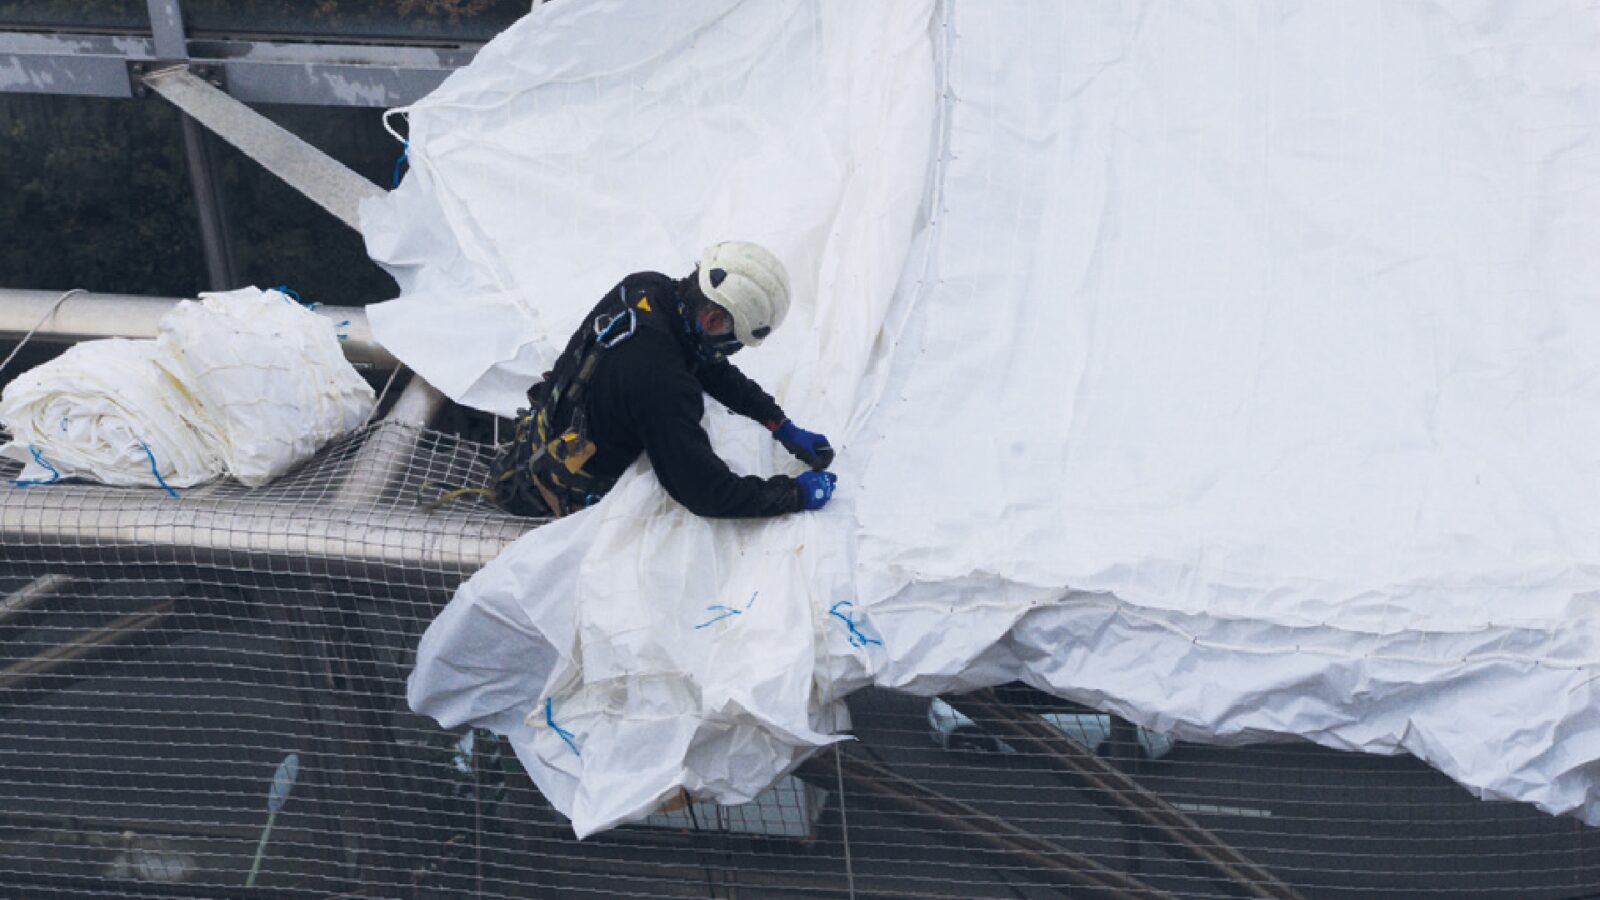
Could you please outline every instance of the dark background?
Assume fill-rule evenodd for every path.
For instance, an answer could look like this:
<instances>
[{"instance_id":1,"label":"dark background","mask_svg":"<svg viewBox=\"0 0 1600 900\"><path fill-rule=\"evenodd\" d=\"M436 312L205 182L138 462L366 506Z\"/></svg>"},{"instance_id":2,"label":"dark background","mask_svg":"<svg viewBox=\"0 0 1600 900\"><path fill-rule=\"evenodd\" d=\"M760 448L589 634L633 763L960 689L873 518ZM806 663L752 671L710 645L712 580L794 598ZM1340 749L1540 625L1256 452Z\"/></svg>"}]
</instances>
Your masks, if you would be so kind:
<instances>
[{"instance_id":1,"label":"dark background","mask_svg":"<svg viewBox=\"0 0 1600 900\"><path fill-rule=\"evenodd\" d=\"M179 112L157 96L126 100L0 93L0 287L182 296L208 290L197 215L184 154ZM396 296L396 284L367 257L360 237L235 150L213 139L239 285L290 285L308 301L361 306ZM529 11L529 0L184 0L185 23L191 37L249 37L279 40L397 41L437 46L482 43ZM382 109L264 105L258 111L381 186L390 188L401 147L381 126ZM0 29L149 34L144 0L0 0Z\"/></svg>"}]
</instances>

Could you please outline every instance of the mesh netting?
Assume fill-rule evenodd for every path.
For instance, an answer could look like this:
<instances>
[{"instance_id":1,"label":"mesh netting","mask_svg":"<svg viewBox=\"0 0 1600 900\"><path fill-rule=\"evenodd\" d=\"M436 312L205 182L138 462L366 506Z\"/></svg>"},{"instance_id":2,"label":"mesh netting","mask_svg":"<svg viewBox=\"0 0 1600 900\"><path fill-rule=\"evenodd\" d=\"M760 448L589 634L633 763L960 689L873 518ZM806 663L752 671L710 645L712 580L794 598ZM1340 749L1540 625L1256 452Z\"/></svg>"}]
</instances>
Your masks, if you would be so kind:
<instances>
[{"instance_id":1,"label":"mesh netting","mask_svg":"<svg viewBox=\"0 0 1600 900\"><path fill-rule=\"evenodd\" d=\"M868 896L1031 897L1145 891L1183 896L1369 896L1377 892L1568 898L1600 890L1600 860L1590 828L1518 805L1481 802L1413 759L1343 755L1303 743L1230 749L1167 743L1091 711L1015 687L939 701L874 690L850 698L859 743L815 757L753 805L670 804L651 820L577 842L496 736L481 730L446 732L405 709L404 684L418 637L459 583L531 525L462 498L434 505L450 489L484 482L490 447L436 432L381 422L324 451L311 463L265 489L219 483L179 493L67 483L0 490L0 647L0 883L25 896L248 896L519 897L556 895L753 897Z\"/></svg>"}]
</instances>

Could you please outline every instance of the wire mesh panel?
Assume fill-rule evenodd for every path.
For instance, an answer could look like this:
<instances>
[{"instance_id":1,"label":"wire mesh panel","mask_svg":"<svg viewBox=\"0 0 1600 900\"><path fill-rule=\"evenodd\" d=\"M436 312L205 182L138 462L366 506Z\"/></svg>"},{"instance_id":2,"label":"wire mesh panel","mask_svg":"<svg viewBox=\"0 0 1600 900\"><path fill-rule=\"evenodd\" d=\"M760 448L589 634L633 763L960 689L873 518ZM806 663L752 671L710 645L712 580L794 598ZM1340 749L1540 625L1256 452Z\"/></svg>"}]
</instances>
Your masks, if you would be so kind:
<instances>
[{"instance_id":1,"label":"wire mesh panel","mask_svg":"<svg viewBox=\"0 0 1600 900\"><path fill-rule=\"evenodd\" d=\"M484 481L490 448L447 435L384 422L327 449L312 463L261 490L220 483L179 493L68 483L0 490L0 884L19 896L731 897L1375 896L1579 897L1600 890L1600 865L1591 828L1519 805L1481 802L1416 760L1339 754L1304 743L1223 748L1185 744L1018 686L936 699L869 690L849 698L858 742L818 754L754 803L732 808L675 797L647 820L580 841L539 794L503 741L483 730L446 731L407 710L403 690L418 637L459 583L532 525L448 493Z\"/></svg>"}]
</instances>

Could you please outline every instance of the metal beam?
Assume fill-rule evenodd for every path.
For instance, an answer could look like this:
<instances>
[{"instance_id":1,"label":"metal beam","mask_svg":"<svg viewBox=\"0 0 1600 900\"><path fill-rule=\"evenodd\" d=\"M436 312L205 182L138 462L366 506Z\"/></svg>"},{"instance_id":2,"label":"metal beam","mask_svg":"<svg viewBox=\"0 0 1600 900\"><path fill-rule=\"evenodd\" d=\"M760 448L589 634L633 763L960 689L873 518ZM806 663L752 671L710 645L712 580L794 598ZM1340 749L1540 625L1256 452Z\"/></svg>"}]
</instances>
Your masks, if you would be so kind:
<instances>
[{"instance_id":1,"label":"metal beam","mask_svg":"<svg viewBox=\"0 0 1600 900\"><path fill-rule=\"evenodd\" d=\"M139 612L124 616L101 628L77 636L61 644L53 646L0 670L0 709L8 709L49 688L47 679L73 664L103 655L143 632L161 623L174 606L174 600L163 600Z\"/></svg>"},{"instance_id":2,"label":"metal beam","mask_svg":"<svg viewBox=\"0 0 1600 900\"><path fill-rule=\"evenodd\" d=\"M384 196L384 190L181 66L150 73L142 79L150 88L352 228L359 230L358 206L362 200Z\"/></svg>"},{"instance_id":3,"label":"metal beam","mask_svg":"<svg viewBox=\"0 0 1600 900\"><path fill-rule=\"evenodd\" d=\"M41 612L67 598L68 592L79 585L78 580L59 574L48 574L33 580L23 587L0 600L0 629L15 627L31 621Z\"/></svg>"},{"instance_id":4,"label":"metal beam","mask_svg":"<svg viewBox=\"0 0 1600 900\"><path fill-rule=\"evenodd\" d=\"M0 93L32 93L119 98L133 97L127 69L129 60L154 59L154 42L145 38L0 32Z\"/></svg>"},{"instance_id":5,"label":"metal beam","mask_svg":"<svg viewBox=\"0 0 1600 900\"><path fill-rule=\"evenodd\" d=\"M1024 876L1045 881L1072 891L1072 895L1112 898L1176 898L1133 876L1111 869L1086 855L1072 851L1011 822L929 788L878 763L841 752L816 754L797 767L795 775L828 791L838 779L863 794L873 797L886 810L918 825L935 824L956 841L982 853L997 863L1028 866Z\"/></svg>"},{"instance_id":6,"label":"metal beam","mask_svg":"<svg viewBox=\"0 0 1600 900\"><path fill-rule=\"evenodd\" d=\"M230 94L243 102L387 108L412 104L438 86L450 73L473 60L479 45L443 48L395 45L310 43L258 40L191 40L174 44L169 36L160 40L142 37L0 31L0 93L8 92L125 98L132 97L127 70L130 63L189 59L193 64L220 66Z\"/></svg>"},{"instance_id":7,"label":"metal beam","mask_svg":"<svg viewBox=\"0 0 1600 900\"><path fill-rule=\"evenodd\" d=\"M186 47L187 38L180 6L178 0L146 0L156 51L159 56L169 59L181 59L189 57Z\"/></svg>"},{"instance_id":8,"label":"metal beam","mask_svg":"<svg viewBox=\"0 0 1600 900\"><path fill-rule=\"evenodd\" d=\"M447 69L414 70L394 67L330 64L310 66L250 61L229 61L225 65L231 93L243 102L329 105L376 108L389 108L411 104L436 88L451 72Z\"/></svg>"},{"instance_id":9,"label":"metal beam","mask_svg":"<svg viewBox=\"0 0 1600 900\"><path fill-rule=\"evenodd\" d=\"M477 50L392 46L338 45L258 41L192 41L190 47L193 59L222 66L230 94L247 103L306 103L377 108L388 108L412 104L435 88L453 71L471 62Z\"/></svg>"},{"instance_id":10,"label":"metal beam","mask_svg":"<svg viewBox=\"0 0 1600 900\"><path fill-rule=\"evenodd\" d=\"M113 337L147 339L157 337L159 322L182 298L133 295L78 293L61 300L61 292L28 290L0 289L0 343L19 341L32 330L31 341L59 344ZM373 339L364 310L360 307L319 305L315 312L338 323L348 321L340 330L349 336L341 342L341 348L350 362L367 365L379 371L398 367L398 361Z\"/></svg>"},{"instance_id":11,"label":"metal beam","mask_svg":"<svg viewBox=\"0 0 1600 900\"><path fill-rule=\"evenodd\" d=\"M196 207L209 286L214 290L225 290L238 286L234 257L223 195L216 172L216 157L210 136L191 118L183 117L182 124L185 153ZM178 0L147 0L155 53L166 60L181 61L188 59L187 37Z\"/></svg>"},{"instance_id":12,"label":"metal beam","mask_svg":"<svg viewBox=\"0 0 1600 900\"><path fill-rule=\"evenodd\" d=\"M184 116L181 121L185 152L200 229L208 284L212 290L222 291L239 287L224 194L218 179L214 138L192 118Z\"/></svg>"},{"instance_id":13,"label":"metal beam","mask_svg":"<svg viewBox=\"0 0 1600 900\"><path fill-rule=\"evenodd\" d=\"M1003 735L1006 741L1028 756L1064 773L1097 802L1122 821L1145 827L1166 839L1166 847L1232 895L1270 900L1302 900L1300 893L1129 776L1070 739L1039 716L1014 709L1003 702L989 689L966 694L942 696L945 702L992 733Z\"/></svg>"}]
</instances>

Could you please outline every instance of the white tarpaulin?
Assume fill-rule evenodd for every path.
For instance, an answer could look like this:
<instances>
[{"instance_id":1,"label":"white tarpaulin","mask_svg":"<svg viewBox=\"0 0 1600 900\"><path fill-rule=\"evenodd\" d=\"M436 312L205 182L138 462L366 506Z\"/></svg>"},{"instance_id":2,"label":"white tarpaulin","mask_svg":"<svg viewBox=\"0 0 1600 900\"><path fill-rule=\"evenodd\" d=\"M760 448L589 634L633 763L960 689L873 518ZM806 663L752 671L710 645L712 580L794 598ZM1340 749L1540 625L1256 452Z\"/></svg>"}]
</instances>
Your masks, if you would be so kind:
<instances>
[{"instance_id":1,"label":"white tarpaulin","mask_svg":"<svg viewBox=\"0 0 1600 900\"><path fill-rule=\"evenodd\" d=\"M112 339L79 343L57 358L18 376L0 398L0 418L13 437L0 453L26 463L20 482L35 483L76 476L123 486L188 487L228 474L250 487L265 484L306 459L327 442L361 425L373 409L374 392L343 356L333 322L308 310L281 293L248 287L180 302L161 319L155 340Z\"/></svg>"},{"instance_id":2,"label":"white tarpaulin","mask_svg":"<svg viewBox=\"0 0 1600 900\"><path fill-rule=\"evenodd\" d=\"M223 470L214 429L185 396L182 385L161 363L170 361L153 340L108 339L81 342L49 361L15 377L0 396L0 419L13 438L0 449L0 454L26 463L18 482L25 485L50 483L61 478L86 477L112 485L188 487L216 478Z\"/></svg>"},{"instance_id":3,"label":"white tarpaulin","mask_svg":"<svg viewBox=\"0 0 1600 900\"><path fill-rule=\"evenodd\" d=\"M924 189L935 105L929 24L932 0L875 3L698 1L654 8L615 1L540 6L409 112L411 173L395 193L362 209L372 255L395 267L407 295L368 313L376 338L457 400L503 412L515 408L534 373L547 368L579 319L622 275L645 268L686 275L704 245L723 239L754 240L778 252L792 276L794 303L784 328L737 360L799 423L838 437L871 399L867 368L882 356L879 338ZM425 636L410 689L413 706L449 725L478 720L508 733L537 783L583 834L650 812L681 788L728 802L749 800L845 724L833 682L815 675L832 639L848 653L850 632L827 610L850 597L849 500L816 515L744 523L698 519L670 500L642 462L596 507L524 537L471 581ZM715 408L706 417L714 444L736 469L754 474L801 470L761 426ZM859 463L846 459L837 468L847 482Z\"/></svg>"},{"instance_id":4,"label":"white tarpaulin","mask_svg":"<svg viewBox=\"0 0 1600 900\"><path fill-rule=\"evenodd\" d=\"M281 292L248 287L228 292L202 294L198 302L183 302L161 320L157 342L191 397L214 427L227 472L246 486L263 486L311 456L320 447L362 425L373 411L375 393L345 358L339 346L336 323L309 310Z\"/></svg>"},{"instance_id":5,"label":"white tarpaulin","mask_svg":"<svg viewBox=\"0 0 1600 900\"><path fill-rule=\"evenodd\" d=\"M409 294L373 320L382 341L460 400L503 411L604 288L638 267L681 272L703 242L735 236L772 243L794 273L801 308L772 342L738 359L802 423L836 438L840 492L824 513L749 524L700 522L670 502L641 465L598 508L529 535L464 587L421 645L412 702L449 724L475 719L507 730L541 786L584 833L645 813L680 786L729 802L748 797L833 728L829 701L867 682L931 692L1019 678L1193 740L1238 741L1300 735L1331 747L1420 756L1482 795L1523 799L1600 822L1595 600L1600 584L1600 170L1600 12L1580 4L1037 4L952 1L928 6L700 3L657 13L598 1L542 7L412 112L412 177L366 218L373 255L403 268ZM713 440L736 468L760 474L787 465L760 433L713 411ZM478 310L511 310L482 341L426 351L444 323ZM763 79L763 66L797 67L811 76Z\"/></svg>"}]
</instances>

